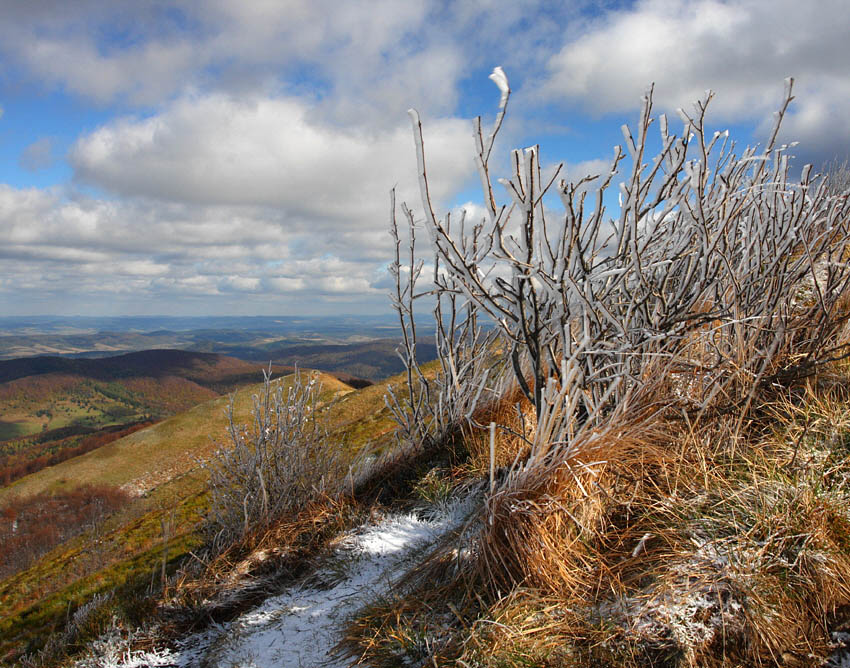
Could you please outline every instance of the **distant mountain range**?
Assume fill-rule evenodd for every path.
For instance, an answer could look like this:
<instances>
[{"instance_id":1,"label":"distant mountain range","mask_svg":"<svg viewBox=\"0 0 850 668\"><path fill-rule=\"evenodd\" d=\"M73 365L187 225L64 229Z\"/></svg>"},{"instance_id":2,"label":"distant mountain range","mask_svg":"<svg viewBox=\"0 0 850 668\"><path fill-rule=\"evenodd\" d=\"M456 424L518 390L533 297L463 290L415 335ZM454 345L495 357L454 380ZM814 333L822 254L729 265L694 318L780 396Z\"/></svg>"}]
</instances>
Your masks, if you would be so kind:
<instances>
[{"instance_id":1,"label":"distant mountain range","mask_svg":"<svg viewBox=\"0 0 850 668\"><path fill-rule=\"evenodd\" d=\"M262 380L260 365L218 354L166 349L134 352L111 357L92 359L51 356L39 356L0 361L0 384L22 378L47 374L60 374L80 376L103 381L145 377L158 379L168 376L176 376L188 379L201 386L220 391L231 385ZM278 367L274 370L279 373L292 373L292 367Z\"/></svg>"},{"instance_id":2,"label":"distant mountain range","mask_svg":"<svg viewBox=\"0 0 850 668\"><path fill-rule=\"evenodd\" d=\"M137 351L165 349L220 354L266 365L271 361L276 364L316 368L338 375L375 381L400 372L404 367L396 352L400 336L397 320L390 317L365 316L319 317L171 317L73 318L39 316L35 317L0 317L0 361L45 356L82 359L103 358ZM86 374L94 367L33 360L18 367L12 365L0 378L51 372L76 373L75 368ZM101 374L132 373L133 357L99 366ZM419 350L420 359L427 361L437 356L433 341L423 340ZM142 367L150 369L161 363L167 366L179 358L170 361L163 358L141 362Z\"/></svg>"},{"instance_id":3,"label":"distant mountain range","mask_svg":"<svg viewBox=\"0 0 850 668\"><path fill-rule=\"evenodd\" d=\"M106 333L127 333L168 334L181 332L220 331L224 330L272 334L283 337L320 335L324 338L336 338L346 340L353 336L365 336L371 338L380 338L394 335L399 326L397 316L387 313L383 315L295 316L112 316L0 316L0 333L19 336L48 334L63 335Z\"/></svg>"}]
</instances>

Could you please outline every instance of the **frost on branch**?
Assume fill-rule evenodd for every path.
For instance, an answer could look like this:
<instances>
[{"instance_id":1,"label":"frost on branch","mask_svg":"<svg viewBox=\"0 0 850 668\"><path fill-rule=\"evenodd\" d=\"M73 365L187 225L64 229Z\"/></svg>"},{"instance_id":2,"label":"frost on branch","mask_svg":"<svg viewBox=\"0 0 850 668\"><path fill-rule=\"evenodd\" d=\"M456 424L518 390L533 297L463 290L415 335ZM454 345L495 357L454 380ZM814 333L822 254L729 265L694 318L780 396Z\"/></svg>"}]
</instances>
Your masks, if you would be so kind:
<instances>
[{"instance_id":1,"label":"frost on branch","mask_svg":"<svg viewBox=\"0 0 850 668\"><path fill-rule=\"evenodd\" d=\"M272 380L270 367L264 374L264 384L260 393L253 396L252 424L240 425L235 421L233 396L228 407L228 427L229 443L218 450L210 462L205 465L210 475L210 500L209 523L216 536L215 544L227 545L257 527L279 518L286 513L299 510L309 502L325 495L334 496L347 489L353 462L340 445L332 440L317 420L318 399L321 388L314 374L308 377L297 369L288 388L279 380Z\"/></svg>"},{"instance_id":2,"label":"frost on branch","mask_svg":"<svg viewBox=\"0 0 850 668\"><path fill-rule=\"evenodd\" d=\"M498 67L491 76L502 93L493 130L483 131L480 118L474 122L474 149L482 186L486 214L482 221L453 225L449 216L438 218L430 195L422 124L416 111L411 111L422 202L422 219L403 206L411 236L408 286L397 290L396 307L408 332L413 330L414 285L423 268L413 249L413 229L422 225L431 241L436 271L431 292L437 300L451 300L450 314L463 313L463 323L494 324L499 340L489 344L507 355L516 382L536 410L536 426L530 463L568 458L579 435L624 409L630 398L650 381L679 379L681 388L668 399L693 413L729 405L745 412L761 385L808 374L839 352L841 327L847 316L843 298L848 280L848 198L837 196L806 167L797 181L790 176L788 147L775 145L779 127L791 101L793 80L786 81L786 96L766 146L738 149L727 133L709 132L704 119L713 94L709 92L688 112L680 110L681 134L673 134L664 114L657 121L661 149L654 157L647 154L653 119L653 88L644 95L636 128L623 127L624 148L615 146L609 170L571 182L543 176L538 145L511 153L511 175L501 180L504 197L496 197L489 159L511 94L506 77ZM421 426L434 417L424 407L435 399L408 342L405 352L411 379L418 378L423 394L411 402L412 424ZM449 378L464 348L440 346L441 363ZM606 193L613 183L619 190L620 210L606 212ZM557 194L564 209L556 214L549 206L547 195ZM395 278L401 279L397 252ZM393 230L399 245L393 204ZM441 391L452 385L443 379Z\"/></svg>"}]
</instances>

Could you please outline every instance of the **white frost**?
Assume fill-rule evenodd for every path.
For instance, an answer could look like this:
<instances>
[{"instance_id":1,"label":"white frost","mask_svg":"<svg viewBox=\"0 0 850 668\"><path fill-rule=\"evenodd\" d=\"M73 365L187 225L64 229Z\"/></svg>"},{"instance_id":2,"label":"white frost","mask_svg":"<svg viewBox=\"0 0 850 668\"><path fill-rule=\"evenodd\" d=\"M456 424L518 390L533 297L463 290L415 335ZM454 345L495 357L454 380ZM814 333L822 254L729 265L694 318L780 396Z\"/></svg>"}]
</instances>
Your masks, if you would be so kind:
<instances>
[{"instance_id":1,"label":"white frost","mask_svg":"<svg viewBox=\"0 0 850 668\"><path fill-rule=\"evenodd\" d=\"M198 665L255 668L278 666L343 668L353 664L352 659L334 654L346 621L365 605L391 592L394 580L445 533L459 526L471 509L471 501L451 504L424 519L413 514L389 516L375 523L366 524L342 536L335 551L320 570L284 594L269 598L259 606L229 623L185 639L175 648L163 648L154 652L102 655L95 664L90 658L85 665L107 668L134 668L145 665L187 668Z\"/></svg>"}]
</instances>

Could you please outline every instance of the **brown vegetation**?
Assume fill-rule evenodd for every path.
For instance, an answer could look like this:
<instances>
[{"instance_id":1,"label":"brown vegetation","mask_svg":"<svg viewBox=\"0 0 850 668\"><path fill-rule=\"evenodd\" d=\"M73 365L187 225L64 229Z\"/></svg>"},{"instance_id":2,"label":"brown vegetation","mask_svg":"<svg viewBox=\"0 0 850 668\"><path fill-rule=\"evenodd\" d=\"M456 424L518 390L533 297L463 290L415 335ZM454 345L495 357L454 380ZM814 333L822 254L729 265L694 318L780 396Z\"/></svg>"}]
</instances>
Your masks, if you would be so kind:
<instances>
[{"instance_id":1,"label":"brown vegetation","mask_svg":"<svg viewBox=\"0 0 850 668\"><path fill-rule=\"evenodd\" d=\"M0 485L7 485L22 477L96 449L156 423L152 420L146 420L119 429L111 428L105 428L95 433L81 437L72 437L44 443L44 448L51 448L51 452L32 457L32 449L28 449L23 453L16 453L0 459ZM74 445L65 445L72 441Z\"/></svg>"},{"instance_id":2,"label":"brown vegetation","mask_svg":"<svg viewBox=\"0 0 850 668\"><path fill-rule=\"evenodd\" d=\"M24 569L59 544L87 530L94 529L108 515L128 502L129 495L117 488L104 485L87 485L68 492L53 494L44 493L31 497L13 499L0 508L0 580Z\"/></svg>"}]
</instances>

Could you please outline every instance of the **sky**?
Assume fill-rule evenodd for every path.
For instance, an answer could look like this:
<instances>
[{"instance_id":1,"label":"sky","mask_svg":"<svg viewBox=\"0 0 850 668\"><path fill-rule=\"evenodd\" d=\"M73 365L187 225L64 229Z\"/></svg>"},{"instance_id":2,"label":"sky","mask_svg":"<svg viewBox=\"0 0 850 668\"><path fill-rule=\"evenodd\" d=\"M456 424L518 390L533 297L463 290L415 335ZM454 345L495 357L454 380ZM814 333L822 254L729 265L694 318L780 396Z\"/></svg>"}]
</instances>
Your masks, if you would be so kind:
<instances>
[{"instance_id":1,"label":"sky","mask_svg":"<svg viewBox=\"0 0 850 668\"><path fill-rule=\"evenodd\" d=\"M798 142L795 160L820 165L850 156L850 16L844 0L667 0L551 2L547 0L374 0L370 2L259 0L112 1L0 0L0 311L4 315L282 315L381 314L389 311L390 189L420 212L415 151L407 108L417 108L422 118L431 189L438 214L462 208L475 212L481 198L473 159L472 118L493 122L500 91L487 77L496 65L505 70L512 90L506 121L494 154L495 176L506 175L510 149L539 143L545 163L565 162L564 173L573 179L604 168L621 138L620 125L636 123L642 93L653 83L656 112L672 114L713 89L708 122L745 145L764 141L782 97L784 78L795 76L795 96L781 137Z\"/></svg>"}]
</instances>

